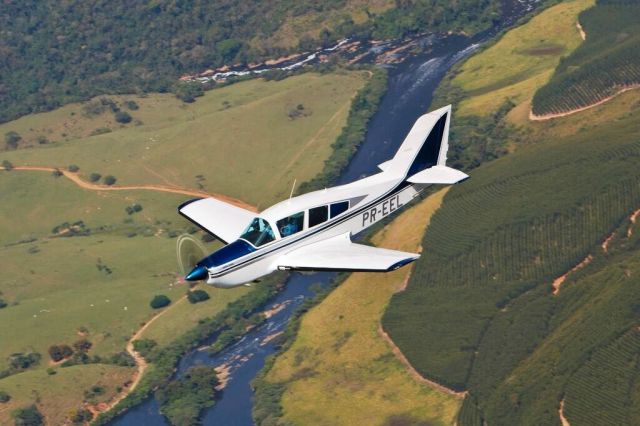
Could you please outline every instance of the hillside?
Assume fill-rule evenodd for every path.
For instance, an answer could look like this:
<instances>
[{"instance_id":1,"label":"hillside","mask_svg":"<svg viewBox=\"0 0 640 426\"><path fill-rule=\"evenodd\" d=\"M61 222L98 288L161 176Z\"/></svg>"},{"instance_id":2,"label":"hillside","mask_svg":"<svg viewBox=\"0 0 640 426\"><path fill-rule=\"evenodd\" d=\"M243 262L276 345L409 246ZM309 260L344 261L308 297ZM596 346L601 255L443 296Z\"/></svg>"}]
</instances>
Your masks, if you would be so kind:
<instances>
[{"instance_id":1,"label":"hillside","mask_svg":"<svg viewBox=\"0 0 640 426\"><path fill-rule=\"evenodd\" d=\"M298 52L348 36L367 38L395 37L422 31L460 31L475 32L490 27L500 4L497 0L464 0L453 3L443 0L414 0L398 3L387 0L364 2L360 0L304 1L287 0L238 2L228 0L212 2L201 1L181 3L164 0L148 3L113 1L84 2L77 0L66 2L28 0L3 2L0 6L0 73L3 77L0 87L0 123L29 113L48 111L74 101L85 100L102 94L157 92L171 90L178 78L184 73L278 57L294 51Z\"/></svg>"},{"instance_id":2,"label":"hillside","mask_svg":"<svg viewBox=\"0 0 640 426\"><path fill-rule=\"evenodd\" d=\"M162 316L139 337L155 340L159 352L197 326L205 318L215 316L241 297L267 287L227 289L203 288L212 298L196 305L187 302L176 258L176 236L189 232L199 239L203 234L176 213L176 206L192 196L178 191L228 191L238 197L246 196L256 202L269 202L291 187L292 175L306 181L319 173L349 115L351 100L368 81L365 72L347 72L339 74L306 74L275 82L252 80L209 92L188 106L169 95L156 94L143 97L110 96L44 113L26 116L2 125L2 131L14 130L24 137L17 150L0 152L0 163L10 160L14 167L36 163L66 170L76 165L80 170L69 174L90 185L91 189L80 187L77 182L49 171L23 170L0 171L0 268L3 273L0 279L0 388L13 398L0 408L0 424L8 424L12 410L35 402L51 424L60 424L86 401L97 406L129 388L135 378L131 358L122 354L131 336L160 312ZM88 352L73 359L79 365L64 368L51 362L48 351L51 345L73 344L84 339L92 342ZM116 123L111 107L115 103L140 122ZM157 294L167 295L173 303L163 310L153 310L148 303ZM111 190L133 184L156 185L178 193L149 190ZM40 354L33 366L13 354ZM301 103L304 111L294 119L287 114ZM103 178L112 172L117 180L109 188ZM247 160L221 162L214 152L223 152L226 158ZM110 128L110 132L89 136L100 128ZM301 155L307 147L315 148L314 155ZM90 393L93 386L100 386L100 396ZM100 173L103 177L92 183L92 173ZM40 136L47 136L48 143L39 143ZM273 159L278 158L276 178ZM266 102L271 107L261 116ZM158 371L152 362L149 372ZM137 107L125 107L133 100ZM207 242L211 251L217 244Z\"/></svg>"},{"instance_id":3,"label":"hillside","mask_svg":"<svg viewBox=\"0 0 640 426\"><path fill-rule=\"evenodd\" d=\"M637 18L640 14L640 3L623 0L599 0L595 6L579 14L579 24L586 35L585 40L575 51L562 59L548 83L537 91L532 103L532 114L540 118L553 114L566 113L590 106L607 99L625 89L640 85L640 22Z\"/></svg>"},{"instance_id":4,"label":"hillside","mask_svg":"<svg viewBox=\"0 0 640 426\"><path fill-rule=\"evenodd\" d=\"M17 149L0 153L0 160L7 160L16 165L32 165L65 168L72 163L80 167L79 175L89 181L91 173L116 176L118 185L157 184L220 193L241 199L254 205L268 206L288 194L294 179L304 183L322 170L323 162L332 152L331 145L339 134L349 113L352 95L364 84L366 72L354 72L327 75L308 73L276 82L267 82L257 79L211 91L192 104L185 104L169 94L155 94L142 97L101 97L84 104L72 104L54 111L32 115L0 125L0 134L15 132L22 137ZM126 124L116 123L110 103L131 115L132 121ZM131 111L124 105L133 100L138 108ZM256 187L255 181L265 182L268 187ZM38 142L43 136L47 143Z\"/></svg>"},{"instance_id":5,"label":"hillside","mask_svg":"<svg viewBox=\"0 0 640 426\"><path fill-rule=\"evenodd\" d=\"M447 394L416 379L414 374L397 358L388 342L381 338L379 323L380 317L392 295L403 288L411 269L405 268L390 274L370 273L352 274L334 290L319 304L306 312L300 320L296 336L291 336L273 363L268 363L259 380L253 381L257 394L254 407L254 420L261 425L289 423L304 424L313 419L313 424L423 424L444 425L453 423L461 404L460 395ZM429 197L400 215L371 239L378 246L400 250L415 251L418 247L422 229L428 226L430 219L439 207L447 189Z\"/></svg>"},{"instance_id":6,"label":"hillside","mask_svg":"<svg viewBox=\"0 0 640 426\"><path fill-rule=\"evenodd\" d=\"M457 126L492 119L496 129L510 128L516 137L501 140L512 153L472 171L472 179L450 190L422 240L425 251L415 266L406 291L393 297L383 317L383 326L411 363L424 376L454 389L469 391L458 418L459 425L494 424L559 424L561 415L572 425L638 424L638 394L638 276L639 244L637 212L640 207L640 96L630 91L607 103L568 117L542 122L528 122L530 99L553 72L549 60L534 79L504 80L504 73L487 74L474 93L472 77L498 50L507 48L513 32L530 32L544 15L575 24L558 12L576 2L568 2L551 7L473 57L455 71L441 89L440 99L461 99L457 107L465 117L452 123L458 138L470 130ZM504 115L476 108L480 100L507 95ZM518 61L520 50L511 50L504 62ZM495 138L493 127L484 138Z\"/></svg>"}]
</instances>

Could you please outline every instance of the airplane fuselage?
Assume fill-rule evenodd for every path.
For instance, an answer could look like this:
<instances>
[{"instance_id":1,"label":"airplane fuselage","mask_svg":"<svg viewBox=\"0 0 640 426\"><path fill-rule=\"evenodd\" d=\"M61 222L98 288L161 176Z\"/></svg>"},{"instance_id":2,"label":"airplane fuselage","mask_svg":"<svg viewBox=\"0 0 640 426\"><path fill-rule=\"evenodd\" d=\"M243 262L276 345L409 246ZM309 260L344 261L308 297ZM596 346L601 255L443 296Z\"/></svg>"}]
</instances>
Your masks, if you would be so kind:
<instances>
[{"instance_id":1,"label":"airplane fuselage","mask_svg":"<svg viewBox=\"0 0 640 426\"><path fill-rule=\"evenodd\" d=\"M246 251L238 250L239 255L221 264L207 267L207 284L223 288L235 287L255 280L277 269L284 270L289 268L279 266L275 263L279 256L297 248L325 239L347 233L355 235L401 209L411 202L427 185L408 184L401 179L390 181L380 181L384 174L380 173L368 178L349 184L308 194L279 203L291 206L297 205L301 197L309 198L315 195L319 201L311 203L307 209L301 209L306 217L304 229L294 235L283 237L277 227L275 231L278 238L267 244L256 247L241 238L239 243L235 242L220 249L228 251L230 246L242 244L248 246ZM359 195L348 197L352 200L360 198L359 202L349 205L348 209L325 222L312 227L308 226L309 210L320 205L331 205L343 201L346 193ZM261 217L274 224L278 220L268 219L271 208L266 210Z\"/></svg>"}]
</instances>

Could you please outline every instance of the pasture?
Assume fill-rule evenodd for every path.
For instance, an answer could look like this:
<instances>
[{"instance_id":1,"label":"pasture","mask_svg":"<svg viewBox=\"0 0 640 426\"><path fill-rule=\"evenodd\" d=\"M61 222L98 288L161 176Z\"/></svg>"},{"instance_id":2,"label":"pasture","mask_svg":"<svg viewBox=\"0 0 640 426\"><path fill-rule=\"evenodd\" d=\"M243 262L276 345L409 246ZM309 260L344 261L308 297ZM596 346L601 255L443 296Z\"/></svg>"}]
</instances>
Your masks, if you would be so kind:
<instances>
[{"instance_id":1,"label":"pasture","mask_svg":"<svg viewBox=\"0 0 640 426\"><path fill-rule=\"evenodd\" d=\"M233 290L206 289L212 299L193 305L182 299L188 288L180 279L176 257L176 235L188 232L200 239L202 233L176 213L176 207L191 196L143 190L98 191L81 188L64 176L56 177L50 172L17 170L0 172L0 270L0 296L8 305L0 311L0 370L8 368L10 353L38 351L42 356L39 366L0 380L0 388L14 393L18 383L34 392L22 392L16 403L36 402L49 421L69 416L69 408L82 402L83 392L58 392L58 381L76 371L84 372L83 382L96 382L114 365L90 364L64 368L53 366L57 374L33 386L30 377L45 376L50 363L47 351L51 344L72 344L84 336L93 343L88 356L108 357L124 350L127 340L157 313L148 303L155 294L166 294L172 301L162 318L150 325L141 338L151 338L163 346L193 327L202 318L212 316L251 289L244 287ZM1 126L0 132L16 131L24 137L17 150L0 152L0 160L9 160L15 165L42 165L65 168L72 164L80 166L79 175L85 180L93 172L116 175L117 185L154 184L227 193L263 207L287 194L295 177L300 182L315 176L331 152L331 144L344 126L352 97L365 84L365 72L342 72L328 75L306 74L275 82L252 80L208 92L193 104L184 104L170 95L106 97L122 105L133 98L140 109L130 111L135 121L126 125L115 124L110 110L88 117L84 104L73 104L52 112L28 116ZM113 376L122 385L121 375L131 377L131 368ZM109 127L112 132L89 136L97 128ZM143 207L139 212L126 212L135 203ZM45 134L50 143L38 144L38 136Z\"/></svg>"},{"instance_id":2,"label":"pasture","mask_svg":"<svg viewBox=\"0 0 640 426\"><path fill-rule=\"evenodd\" d=\"M72 163L80 166L80 174L86 179L92 173L115 176L120 185L157 184L190 188L228 195L264 208L288 195L293 181L305 182L322 170L323 162L331 152L331 146L345 124L352 98L365 82L366 72L341 72L323 75L308 73L278 81L251 80L207 92L193 104L185 104L169 94L135 98L140 108L130 113L140 124L129 124L123 127L113 125L110 111L103 112L104 118L78 119L75 132L76 138L38 146L33 149L20 149L1 153L0 160L10 160L14 165L35 165L65 168ZM64 107L62 112L43 113L0 125L0 134L11 131L35 137L51 130L54 135L61 135L61 119L72 123L82 113L80 105ZM111 132L88 137L86 133L93 126L110 128Z\"/></svg>"}]
</instances>

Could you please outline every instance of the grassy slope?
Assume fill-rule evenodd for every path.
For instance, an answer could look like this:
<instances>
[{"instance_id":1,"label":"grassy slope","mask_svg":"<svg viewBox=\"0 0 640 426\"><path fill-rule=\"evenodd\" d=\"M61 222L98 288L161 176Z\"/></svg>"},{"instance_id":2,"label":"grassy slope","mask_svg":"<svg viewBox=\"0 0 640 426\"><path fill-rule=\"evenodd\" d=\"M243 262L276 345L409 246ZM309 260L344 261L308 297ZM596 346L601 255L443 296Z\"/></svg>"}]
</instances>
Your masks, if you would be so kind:
<instances>
[{"instance_id":1,"label":"grassy slope","mask_svg":"<svg viewBox=\"0 0 640 426\"><path fill-rule=\"evenodd\" d=\"M1 154L0 158L9 160L16 165L32 164L66 167L71 161L79 166L84 177L93 172L116 175L119 184L154 183L197 188L196 175L203 175L205 190L226 194L263 207L287 195L294 178L300 182L308 180L322 169L322 162L330 153L330 145L339 133L347 117L352 96L364 84L365 72L324 75L308 73L276 82L253 80L208 92L194 104L186 105L169 95L158 95L136 100L142 107L130 114L144 123L140 126L130 125L111 133L47 145L35 150L18 150ZM69 106L62 112L43 113L34 118L36 124L31 124L27 117L0 126L0 134L12 130L27 135L31 127L34 134L46 133L46 129L53 128L55 141L62 118L71 123L80 115L77 107ZM75 125L77 134L84 135L87 129L106 125L83 121ZM308 115L292 120L287 114L301 103ZM112 114L107 112L106 126L110 125ZM74 107L77 114L71 116Z\"/></svg>"},{"instance_id":2,"label":"grassy slope","mask_svg":"<svg viewBox=\"0 0 640 426\"><path fill-rule=\"evenodd\" d=\"M0 226L3 230L0 240L1 296L12 305L0 311L0 368L6 367L6 357L13 352L35 350L43 354L43 361L34 373L43 373L48 364L47 347L55 343L71 343L78 339L77 330L82 325L90 330L89 338L94 344L90 354L109 355L124 349L126 339L155 313L148 305L153 294L164 293L176 301L185 293L184 285L176 286L175 239L167 238L168 232L184 232L193 226L175 213L176 206L189 197L148 191L96 192L82 189L63 177L55 178L46 172L13 171L0 173ZM160 159L166 167L184 171L190 176L198 174L190 165L196 159L209 160L189 144L200 134L227 134L249 122L252 115L267 115L251 125L255 134L264 134L264 138L232 138L225 151L225 158L240 158L248 143L255 148L258 141L272 152L283 153L289 168L282 167L282 161L240 161L226 182L228 186L245 183L238 175L267 176L276 164L283 175L294 170L299 180L313 176L330 152L330 146L344 123L351 97L364 81L364 74L306 75L274 83L251 81L208 93L192 105L184 106L168 95L154 95L136 100L141 109L131 113L146 124L139 126L130 125L101 137L85 137L93 128L113 125L111 112L93 119L82 116L82 105L71 105L54 112L27 117L5 125L23 134L28 143L44 132L54 141L66 129L68 141L0 154L0 159L9 158L15 163L65 165L77 163L85 175L94 170L106 172L98 163L114 161L146 145L145 138L163 135L162 149L167 157ZM250 289L243 287L235 290L204 289L212 295L209 301L196 305L182 301L146 331L144 336L166 344L189 329L202 317L212 315ZM82 219L91 232L90 236L51 239L53 226ZM135 168L129 163L125 168L132 182L163 182L165 176L148 172L139 162ZM289 149L309 142L308 135L298 136L293 129L309 125L318 137L308 146L313 153L294 158L303 148ZM266 200L273 200L283 187L254 185L251 193ZM303 102L310 115L290 122L286 116L289 108ZM46 387L40 394L47 417L62 415L46 402L55 388ZM29 386L29 373L11 377L13 386ZM123 209L135 202L144 206L141 212L128 217ZM219 111L225 99L233 105L227 112ZM111 275L99 270L99 263L112 269ZM271 181L253 177L246 184ZM80 366L87 371L90 380L94 366ZM219 168L207 168L201 172L221 173ZM177 183L195 187L195 179ZM70 404L82 399L70 394ZM242 196L242 190L237 188L229 192ZM179 150L185 154L178 156L167 153ZM19 241L33 238L37 241L14 244ZM268 123L274 110L279 117ZM197 134L190 132L190 125L197 129ZM125 178L119 176L119 183L126 184ZM229 162L217 161L227 167ZM191 138L182 138L188 132Z\"/></svg>"},{"instance_id":3,"label":"grassy slope","mask_svg":"<svg viewBox=\"0 0 640 426\"><path fill-rule=\"evenodd\" d=\"M456 399L418 383L392 353L389 346L378 334L380 317L388 301L406 279L410 269L406 268L391 274L353 274L321 303L304 316L296 340L289 350L280 355L267 377L268 382L285 382L285 391L282 402L285 420L297 424L306 424L312 419L314 424L381 424L393 418L409 421L427 421L431 424L451 424L460 403ZM436 194L399 216L387 227L376 235L373 241L376 245L401 250L417 250L420 233L415 230L427 226L431 216L441 203L446 190Z\"/></svg>"},{"instance_id":4,"label":"grassy slope","mask_svg":"<svg viewBox=\"0 0 640 426\"><path fill-rule=\"evenodd\" d=\"M82 407L81 402L84 397L84 392L96 384L105 388L105 393L96 398L96 403L107 401L117 393L117 387L121 386L131 378L132 369L128 368L109 365L87 365L85 366L76 366L57 370L57 374L49 375L43 370L31 371L7 378L0 381L0 389L9 393L12 398L9 403L0 405L0 424L7 425L12 424L10 413L15 409L28 405L39 399L38 406L39 410L46 414L48 424L55 425L65 424L68 414Z\"/></svg>"},{"instance_id":5,"label":"grassy slope","mask_svg":"<svg viewBox=\"0 0 640 426\"><path fill-rule=\"evenodd\" d=\"M459 104L458 115L487 115L498 109L509 98L516 104L527 103L527 114L534 91L550 78L561 57L566 56L582 42L576 25L578 13L594 4L594 0L571 0L553 6L534 17L525 25L509 31L497 42L479 54L472 57L461 66L451 83L453 87L459 89L464 100Z\"/></svg>"}]
</instances>

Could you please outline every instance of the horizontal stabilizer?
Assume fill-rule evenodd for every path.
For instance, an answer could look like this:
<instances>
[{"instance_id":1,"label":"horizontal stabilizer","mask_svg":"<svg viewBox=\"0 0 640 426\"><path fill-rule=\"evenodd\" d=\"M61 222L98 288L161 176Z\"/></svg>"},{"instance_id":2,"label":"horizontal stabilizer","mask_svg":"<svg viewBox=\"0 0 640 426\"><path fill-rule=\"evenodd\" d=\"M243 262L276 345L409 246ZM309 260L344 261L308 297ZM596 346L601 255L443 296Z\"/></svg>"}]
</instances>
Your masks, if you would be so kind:
<instances>
[{"instance_id":1,"label":"horizontal stabilizer","mask_svg":"<svg viewBox=\"0 0 640 426\"><path fill-rule=\"evenodd\" d=\"M395 270L419 258L419 254L398 251L362 245L351 242L349 232L341 235L295 249L281 257L278 262L278 269L305 270L331 270L354 271L376 271L383 272Z\"/></svg>"},{"instance_id":2,"label":"horizontal stabilizer","mask_svg":"<svg viewBox=\"0 0 640 426\"><path fill-rule=\"evenodd\" d=\"M213 198L206 198L190 200L184 203L178 208L179 213L194 223L207 232L211 234L225 243L231 242L237 239L255 216L255 213L235 206Z\"/></svg>"},{"instance_id":3,"label":"horizontal stabilizer","mask_svg":"<svg viewBox=\"0 0 640 426\"><path fill-rule=\"evenodd\" d=\"M391 166L391 160L389 160L382 163L377 166L380 170L385 171Z\"/></svg>"},{"instance_id":4,"label":"horizontal stabilizer","mask_svg":"<svg viewBox=\"0 0 640 426\"><path fill-rule=\"evenodd\" d=\"M442 165L437 165L419 172L411 176L407 180L408 182L418 184L454 184L468 178L468 175L458 170Z\"/></svg>"}]
</instances>

